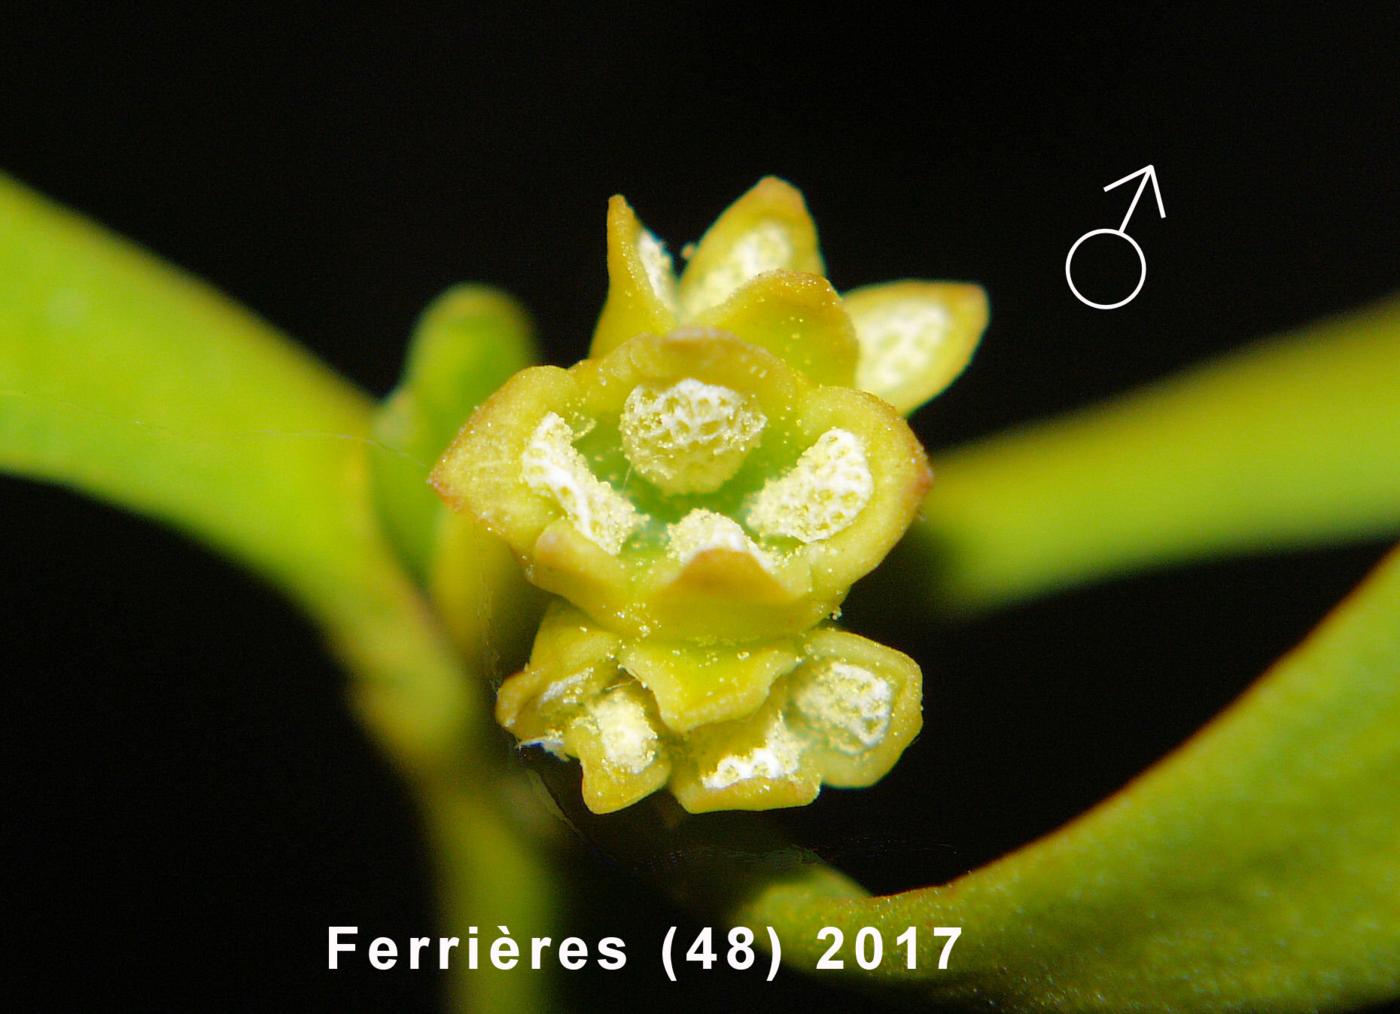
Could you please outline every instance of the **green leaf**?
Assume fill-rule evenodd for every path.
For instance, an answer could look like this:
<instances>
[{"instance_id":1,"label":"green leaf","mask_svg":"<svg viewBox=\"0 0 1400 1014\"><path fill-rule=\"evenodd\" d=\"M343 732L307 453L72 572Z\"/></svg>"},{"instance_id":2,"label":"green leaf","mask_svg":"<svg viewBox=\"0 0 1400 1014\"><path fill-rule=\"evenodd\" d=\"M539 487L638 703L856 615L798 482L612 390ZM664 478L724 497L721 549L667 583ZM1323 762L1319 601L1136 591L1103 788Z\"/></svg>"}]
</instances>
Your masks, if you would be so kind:
<instances>
[{"instance_id":1,"label":"green leaf","mask_svg":"<svg viewBox=\"0 0 1400 1014\"><path fill-rule=\"evenodd\" d=\"M1299 330L1063 418L1022 428L958 450L932 454L935 476L924 513L901 553L945 604L965 608L986 606L1140 568L1243 551L1268 551L1353 539L1394 537L1400 527L1400 298Z\"/></svg>"},{"instance_id":2,"label":"green leaf","mask_svg":"<svg viewBox=\"0 0 1400 1014\"><path fill-rule=\"evenodd\" d=\"M825 925L844 930L848 973L887 983L917 981L925 995L1018 1009L1203 1009L1300 1010L1360 1004L1400 995L1400 552L1396 552L1296 650L1284 658L1236 704L1165 761L1059 832L951 883L881 898L860 898L817 866L766 880L730 911L735 922L778 928L787 962L811 969L826 948L816 934ZM918 968L910 973L900 957L864 974L850 958L854 936L865 925L881 929L887 948L909 926L918 927ZM945 970L936 967L942 941L929 932L935 925L963 929Z\"/></svg>"},{"instance_id":3,"label":"green leaf","mask_svg":"<svg viewBox=\"0 0 1400 1014\"><path fill-rule=\"evenodd\" d=\"M499 860L500 845L514 836L499 774L486 767L475 733L488 722L481 694L384 538L372 504L368 460L372 406L364 396L271 328L212 290L0 175L0 470L64 486L162 521L242 563L283 590L318 621L355 678L351 689L365 722L431 807L429 815L444 881L466 910L451 914L452 923L517 924L517 932L539 926L549 899L550 877L533 848L515 839L508 863ZM470 989L489 989L495 1009L539 1009L537 977L501 975L470 979ZM449 811L455 820L448 828L438 818Z\"/></svg>"}]
</instances>

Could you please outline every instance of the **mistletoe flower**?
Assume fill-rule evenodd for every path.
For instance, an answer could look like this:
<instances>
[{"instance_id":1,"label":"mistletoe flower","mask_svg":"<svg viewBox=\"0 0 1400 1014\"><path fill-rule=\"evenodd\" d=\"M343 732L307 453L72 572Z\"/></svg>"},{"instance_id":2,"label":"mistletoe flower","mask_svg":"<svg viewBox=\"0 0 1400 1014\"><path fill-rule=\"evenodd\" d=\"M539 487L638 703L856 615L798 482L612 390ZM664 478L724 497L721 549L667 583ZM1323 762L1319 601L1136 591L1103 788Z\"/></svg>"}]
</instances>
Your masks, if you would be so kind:
<instances>
[{"instance_id":1,"label":"mistletoe flower","mask_svg":"<svg viewBox=\"0 0 1400 1014\"><path fill-rule=\"evenodd\" d=\"M517 374L475 413L434 472L434 483L452 506L467 510L514 549L534 584L569 599L598 621L629 636L732 640L801 632L837 608L853 581L872 569L907 529L929 483L923 450L903 419L885 401L852 388L819 384L760 346L717 328L684 328L662 336L640 335L572 368L536 367Z\"/></svg>"},{"instance_id":2,"label":"mistletoe flower","mask_svg":"<svg viewBox=\"0 0 1400 1014\"><path fill-rule=\"evenodd\" d=\"M600 812L625 806L666 785L690 811L799 805L814 798L822 784L869 785L886 773L920 726L919 667L901 654L825 625L854 582L879 563L911 523L931 480L923 449L902 417L949 384L967 362L986 322L986 299L976 285L905 281L839 295L825 278L814 227L796 190L767 178L719 217L676 276L668 253L619 196L608 214L609 291L588 358L569 369L538 367L521 371L476 410L437 465L431 480L443 499L505 540L534 584L560 597L538 634L529 666L503 685L497 718L521 740L582 761L587 805Z\"/></svg>"},{"instance_id":3,"label":"mistletoe flower","mask_svg":"<svg viewBox=\"0 0 1400 1014\"><path fill-rule=\"evenodd\" d=\"M822 784L853 788L873 784L889 770L921 727L919 667L903 654L837 628L819 627L798 636L737 646L703 647L692 642L632 641L597 626L576 609L557 603L544 619L527 668L506 681L498 696L497 719L526 745L540 746L560 757L578 757L583 769L583 797L588 808L600 814L623 808L666 786L689 812L805 805L816 797Z\"/></svg>"},{"instance_id":4,"label":"mistletoe flower","mask_svg":"<svg viewBox=\"0 0 1400 1014\"><path fill-rule=\"evenodd\" d=\"M718 218L696 247L679 279L663 243L643 226L622 196L612 198L608 216L609 295L594 336L593 355L604 354L639 333L664 334L681 325L714 326L761 345L822 383L852 385L879 396L907 415L947 387L968 363L987 323L987 300L980 285L910 280L866 286L839 297L826 278L815 229L799 191L772 176L760 182Z\"/></svg>"}]
</instances>

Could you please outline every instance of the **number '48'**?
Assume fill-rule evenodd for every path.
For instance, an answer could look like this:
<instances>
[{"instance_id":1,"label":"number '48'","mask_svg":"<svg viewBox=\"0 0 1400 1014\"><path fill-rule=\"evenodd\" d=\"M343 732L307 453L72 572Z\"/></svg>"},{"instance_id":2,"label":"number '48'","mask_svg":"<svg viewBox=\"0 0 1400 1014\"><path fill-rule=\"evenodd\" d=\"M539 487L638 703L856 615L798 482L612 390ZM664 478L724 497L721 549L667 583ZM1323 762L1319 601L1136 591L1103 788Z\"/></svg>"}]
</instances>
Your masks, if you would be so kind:
<instances>
[{"instance_id":1,"label":"number '48'","mask_svg":"<svg viewBox=\"0 0 1400 1014\"><path fill-rule=\"evenodd\" d=\"M728 935L729 949L726 958L729 967L736 970L745 970L752 966L755 960L755 953L753 949L754 934L749 928L740 926L732 928ZM686 961L697 963L708 971L718 959L712 944L712 931L710 927L703 927L685 954Z\"/></svg>"}]
</instances>

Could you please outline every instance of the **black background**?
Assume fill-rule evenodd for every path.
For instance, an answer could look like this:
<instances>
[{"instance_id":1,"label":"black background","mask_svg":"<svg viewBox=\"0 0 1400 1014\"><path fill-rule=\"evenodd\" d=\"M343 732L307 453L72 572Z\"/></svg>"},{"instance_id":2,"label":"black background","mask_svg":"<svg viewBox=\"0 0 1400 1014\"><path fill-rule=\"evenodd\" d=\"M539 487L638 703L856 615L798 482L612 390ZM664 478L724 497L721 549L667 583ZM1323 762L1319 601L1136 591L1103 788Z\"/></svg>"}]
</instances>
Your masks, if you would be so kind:
<instances>
[{"instance_id":1,"label":"black background","mask_svg":"<svg viewBox=\"0 0 1400 1014\"><path fill-rule=\"evenodd\" d=\"M379 394L392 386L415 312L448 283L472 278L502 285L533 309L553 362L580 358L604 292L603 215L607 196L624 191L650 227L678 247L763 173L781 174L806 191L838 289L899 276L967 278L988 286L994 319L973 369L914 424L933 449L1124 390L1257 336L1384 295L1395 284L1400 215L1395 172L1397 8L1347 5L1301 20L1280 7L1229 13L1140 5L1039 15L1031 7L934 10L899 24L871 5L830 18L809 8L786 19L716 4L653 5L588 15L467 8L429 16L397 9L268 15L190 7L164 16L21 2L0 11L0 167L211 281L299 338L348 378ZM132 998L145 1008L435 1009L442 984L430 973L325 972L324 927L338 922L399 936L438 930L414 804L342 705L343 681L313 632L274 592L163 530L57 491L7 479L1 482L5 776L7 988L38 987L51 1007ZM908 621L879 583L852 596L851 625L911 651L925 666L928 726L918 745L876 790L838 793L780 818L792 837L885 891L949 878L1057 826L1179 742L1308 629L1381 554L1371 545L1185 568L1070 593L960 626ZM577 977L564 1009L634 1008L646 994L702 1009L758 1000L776 1010L820 1006L832 994L792 974L771 986L720 974L681 993L661 981L652 952L670 921L693 927L620 863L580 845L567 932L629 940L628 971ZM1064 251L1086 229L1118 224L1130 194L1101 187L1151 161L1157 168L1169 217L1159 222L1146 197L1132 221L1151 268L1141 296L1111 314L1080 306L1063 283ZM1101 299L1132 285L1131 266L1106 249L1083 264Z\"/></svg>"}]
</instances>

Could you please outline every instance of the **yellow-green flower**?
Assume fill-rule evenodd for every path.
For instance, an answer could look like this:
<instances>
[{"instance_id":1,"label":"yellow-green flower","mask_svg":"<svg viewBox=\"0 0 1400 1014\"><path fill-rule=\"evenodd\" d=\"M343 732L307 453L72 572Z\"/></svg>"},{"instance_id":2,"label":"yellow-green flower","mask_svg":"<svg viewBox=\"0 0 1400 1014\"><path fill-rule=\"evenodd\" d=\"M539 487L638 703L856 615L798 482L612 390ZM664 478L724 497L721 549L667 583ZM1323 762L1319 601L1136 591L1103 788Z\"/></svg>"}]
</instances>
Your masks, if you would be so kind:
<instances>
[{"instance_id":1,"label":"yellow-green flower","mask_svg":"<svg viewBox=\"0 0 1400 1014\"><path fill-rule=\"evenodd\" d=\"M784 181L766 177L721 215L696 247L679 279L663 243L645 229L622 196L612 198L608 216L609 295L594 336L593 355L604 354L639 333L664 334L684 324L721 328L765 348L822 383L853 385L877 395L907 414L946 388L968 363L987 322L987 301L980 285L912 280L866 286L840 297L826 280L815 229L800 193Z\"/></svg>"},{"instance_id":2,"label":"yellow-green flower","mask_svg":"<svg viewBox=\"0 0 1400 1014\"><path fill-rule=\"evenodd\" d=\"M715 328L684 328L663 336L640 335L570 369L536 367L517 374L475 413L434 472L434 484L453 506L470 512L517 551L532 582L571 601L598 621L633 636L726 640L804 631L836 608L854 581L874 567L904 533L930 480L923 451L903 419L886 402L853 388L821 385L754 343Z\"/></svg>"},{"instance_id":3,"label":"yellow-green flower","mask_svg":"<svg viewBox=\"0 0 1400 1014\"><path fill-rule=\"evenodd\" d=\"M629 805L666 785L689 812L805 805L816 797L822 784L856 788L880 780L921 728L921 680L918 666L905 655L845 631L822 625L793 637L711 646L659 640L633 641L598 626L577 610L556 602L542 623L528 667L501 686L496 718L522 742L582 762L584 802L595 812L606 813Z\"/></svg>"},{"instance_id":4,"label":"yellow-green flower","mask_svg":"<svg viewBox=\"0 0 1400 1014\"><path fill-rule=\"evenodd\" d=\"M814 227L798 191L769 177L725 211L696 246L678 278L668 253L619 196L608 213L609 292L588 359L570 368L535 367L518 372L474 413L433 471L432 483L450 506L475 518L512 548L532 583L558 596L536 638L530 664L501 687L496 717L523 742L581 760L586 804L599 813L619 809L666 785L689 811L799 805L813 800L822 785L868 786L886 773L920 728L921 677L917 665L899 653L825 624L855 581L877 565L910 525L931 480L923 450L902 417L947 386L968 361L986 322L986 298L977 286L909 280L839 295L825 278Z\"/></svg>"}]
</instances>

